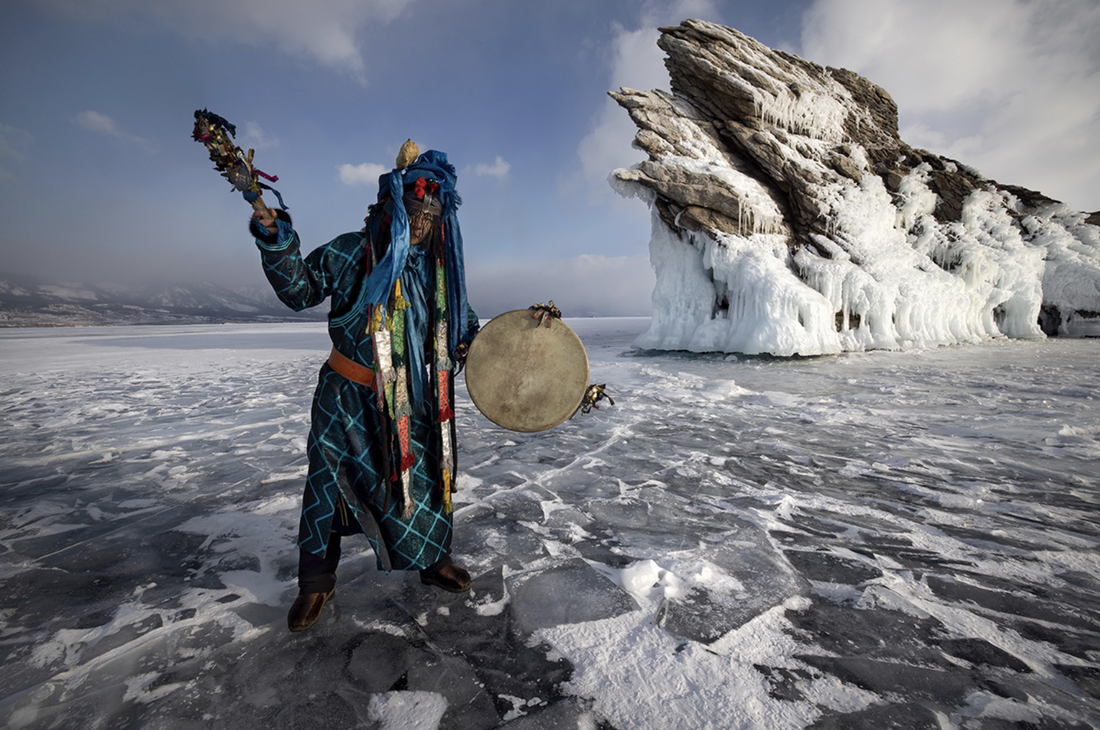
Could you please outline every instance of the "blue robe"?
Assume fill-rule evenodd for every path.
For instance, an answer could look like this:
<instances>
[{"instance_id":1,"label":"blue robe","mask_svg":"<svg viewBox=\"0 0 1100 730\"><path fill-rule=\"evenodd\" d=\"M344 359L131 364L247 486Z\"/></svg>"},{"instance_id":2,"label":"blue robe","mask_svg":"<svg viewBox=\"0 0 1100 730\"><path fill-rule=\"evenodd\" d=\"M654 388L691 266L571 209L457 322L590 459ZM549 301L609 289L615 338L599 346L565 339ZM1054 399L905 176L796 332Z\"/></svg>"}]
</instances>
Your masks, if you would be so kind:
<instances>
[{"instance_id":1,"label":"blue robe","mask_svg":"<svg viewBox=\"0 0 1100 730\"><path fill-rule=\"evenodd\" d=\"M439 484L439 437L433 393L426 368L410 368L411 390L410 440L415 458L410 492L416 507L411 520L401 519L401 499L391 498L390 479L384 467L383 416L378 410L374 390L340 376L326 363L320 372L312 408L312 423L308 443L309 465L299 531L299 547L315 554L324 554L335 514L342 501L375 550L378 568L386 571L428 568L451 551L452 516L444 510ZM345 233L302 258L297 233L281 220L274 241L257 239L265 273L280 300L297 312L330 299L329 334L335 348L345 356L369 367L375 362L373 341L368 331L367 307L362 306L372 258L363 233ZM429 318L434 287L434 266L421 247L412 247L401 278L403 295L409 302L410 321L408 341L421 348L423 363L431 363L432 339ZM467 309L471 340L478 330L477 319L472 309Z\"/></svg>"}]
</instances>

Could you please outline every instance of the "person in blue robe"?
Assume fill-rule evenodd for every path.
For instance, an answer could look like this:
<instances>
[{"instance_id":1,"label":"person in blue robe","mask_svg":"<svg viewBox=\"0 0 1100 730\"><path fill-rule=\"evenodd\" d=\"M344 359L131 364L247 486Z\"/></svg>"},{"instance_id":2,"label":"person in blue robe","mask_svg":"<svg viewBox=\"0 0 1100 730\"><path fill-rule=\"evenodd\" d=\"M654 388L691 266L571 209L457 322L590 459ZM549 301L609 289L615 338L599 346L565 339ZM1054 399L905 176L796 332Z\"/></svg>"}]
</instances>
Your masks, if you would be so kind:
<instances>
[{"instance_id":1,"label":"person in blue robe","mask_svg":"<svg viewBox=\"0 0 1100 730\"><path fill-rule=\"evenodd\" d=\"M450 556L453 526L451 498L457 463L454 424L454 377L479 326L466 298L462 237L457 218L456 172L444 153L432 150L382 176L377 202L371 206L362 231L342 234L303 257L298 236L285 210L255 213L251 224L267 278L281 301L297 312L329 300L328 330L334 348L318 376L308 443L308 469L299 530L299 595L288 613L288 626L293 632L311 628L334 593L342 536L364 533L375 553L379 570L419 570L421 582L454 592L468 591L472 579Z\"/></svg>"}]
</instances>

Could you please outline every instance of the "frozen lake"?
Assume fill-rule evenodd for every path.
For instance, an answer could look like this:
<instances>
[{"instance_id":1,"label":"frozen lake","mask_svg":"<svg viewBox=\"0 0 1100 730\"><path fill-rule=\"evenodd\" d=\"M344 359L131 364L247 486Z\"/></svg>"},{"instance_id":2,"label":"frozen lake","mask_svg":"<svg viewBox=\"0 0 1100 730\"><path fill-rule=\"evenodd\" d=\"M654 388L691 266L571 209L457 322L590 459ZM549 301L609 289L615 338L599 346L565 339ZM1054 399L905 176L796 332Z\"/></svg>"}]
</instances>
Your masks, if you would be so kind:
<instances>
[{"instance_id":1,"label":"frozen lake","mask_svg":"<svg viewBox=\"0 0 1100 730\"><path fill-rule=\"evenodd\" d=\"M593 382L606 384L616 403L538 435L506 432L481 417L459 387L460 467L454 551L475 577L473 592L459 597L423 587L415 575L377 573L363 538L346 538L336 597L317 626L301 635L287 632L284 616L296 592L296 539L311 394L329 346L323 324L0 330L0 721L6 728L487 728L609 730L709 728L1100 728L1100 340L993 341L984 345L790 360L632 351L645 319L567 319L588 347Z\"/></svg>"}]
</instances>

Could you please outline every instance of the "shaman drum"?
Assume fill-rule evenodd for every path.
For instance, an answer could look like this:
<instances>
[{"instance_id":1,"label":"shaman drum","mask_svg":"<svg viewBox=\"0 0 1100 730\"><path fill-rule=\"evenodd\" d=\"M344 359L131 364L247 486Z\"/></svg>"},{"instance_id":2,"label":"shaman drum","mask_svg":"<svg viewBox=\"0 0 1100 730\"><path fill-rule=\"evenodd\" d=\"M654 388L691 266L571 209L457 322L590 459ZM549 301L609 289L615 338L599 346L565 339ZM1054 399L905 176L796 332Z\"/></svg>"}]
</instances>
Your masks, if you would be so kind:
<instances>
[{"instance_id":1,"label":"shaman drum","mask_svg":"<svg viewBox=\"0 0 1100 730\"><path fill-rule=\"evenodd\" d=\"M520 432L538 432L554 427L572 416L581 405L588 387L589 369L587 354L578 336L560 319L550 319L548 327L533 316L533 310L515 310L497 316L482 328L470 346L465 367L467 389L476 407L493 423L507 429Z\"/></svg>"}]
</instances>

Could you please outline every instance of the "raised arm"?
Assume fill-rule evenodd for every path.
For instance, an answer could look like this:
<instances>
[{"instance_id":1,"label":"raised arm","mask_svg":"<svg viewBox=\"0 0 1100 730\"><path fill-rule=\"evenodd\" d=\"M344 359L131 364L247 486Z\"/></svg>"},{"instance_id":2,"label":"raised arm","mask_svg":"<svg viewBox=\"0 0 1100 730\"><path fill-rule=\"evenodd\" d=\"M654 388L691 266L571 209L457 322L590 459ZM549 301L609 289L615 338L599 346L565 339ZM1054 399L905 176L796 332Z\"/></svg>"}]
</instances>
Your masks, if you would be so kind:
<instances>
[{"instance_id":1,"label":"raised arm","mask_svg":"<svg viewBox=\"0 0 1100 730\"><path fill-rule=\"evenodd\" d=\"M265 275L279 299L289 307L297 311L318 305L330 295L334 277L325 261L325 247L319 248L305 258L301 255L299 238L292 226L288 215L283 210L273 211L255 211L250 227L260 251Z\"/></svg>"}]
</instances>

